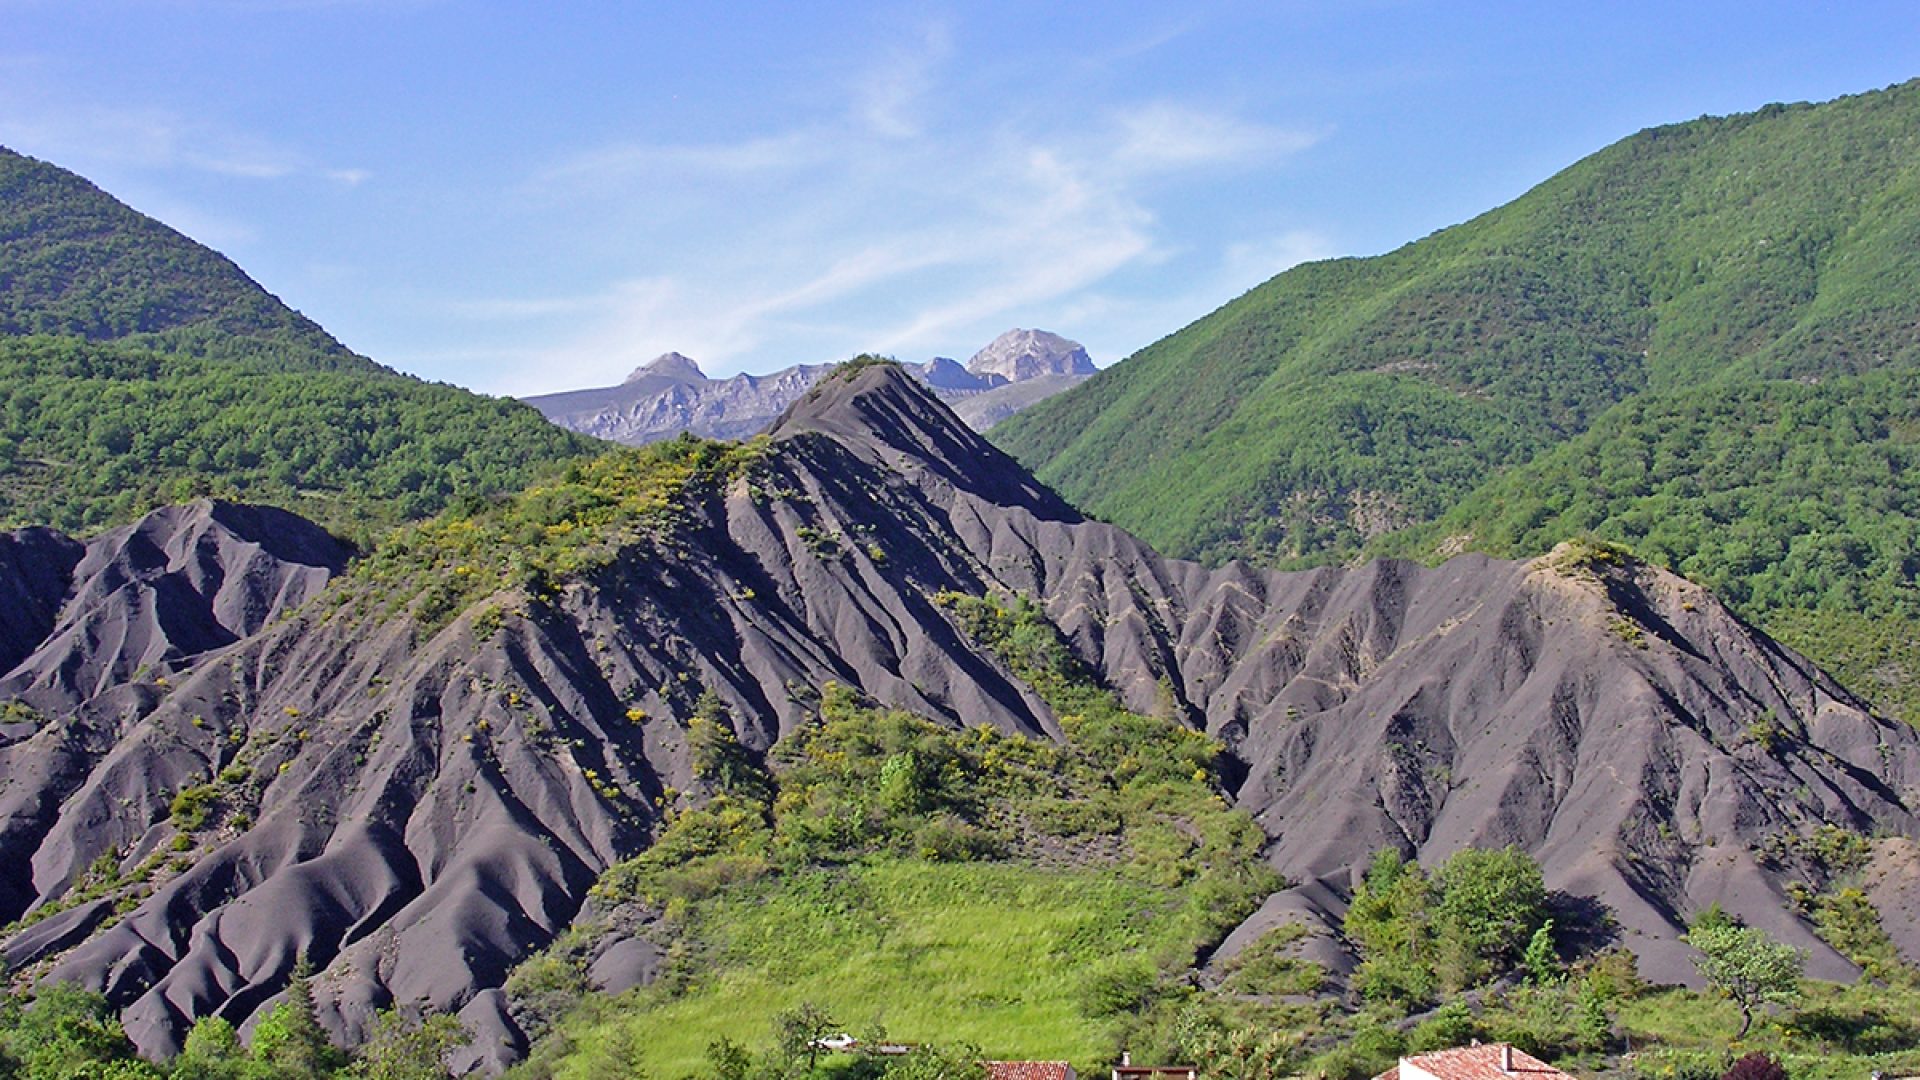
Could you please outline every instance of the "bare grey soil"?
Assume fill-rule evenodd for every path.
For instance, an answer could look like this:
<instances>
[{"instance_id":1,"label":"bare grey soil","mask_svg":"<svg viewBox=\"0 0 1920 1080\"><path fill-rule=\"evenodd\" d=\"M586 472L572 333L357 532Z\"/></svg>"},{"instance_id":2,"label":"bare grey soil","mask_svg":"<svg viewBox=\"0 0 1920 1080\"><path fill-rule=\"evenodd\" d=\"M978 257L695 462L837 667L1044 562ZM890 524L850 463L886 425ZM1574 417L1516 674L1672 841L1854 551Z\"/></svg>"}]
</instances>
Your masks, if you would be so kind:
<instances>
[{"instance_id":1,"label":"bare grey soil","mask_svg":"<svg viewBox=\"0 0 1920 1080\"><path fill-rule=\"evenodd\" d=\"M434 631L314 597L345 564L346 550L292 515L212 503L168 510L83 545L39 529L0 537L0 690L41 714L0 731L0 882L0 919L23 919L0 946L8 964L106 990L146 1051L173 1049L191 1018L215 1012L243 1022L275 997L301 952L319 966L328 1020L346 1038L393 1002L458 1010L483 1037L480 1062L498 1064L520 1049L497 988L513 963L569 926L599 872L648 844L661 791L693 788L684 723L703 689L726 701L745 746L762 751L804 721L818 688L831 679L946 722L1054 737L1060 726L1031 689L967 639L932 600L938 590L1023 592L1038 598L1078 652L1137 709L1165 708L1222 739L1234 757L1232 795L1272 837L1268 857L1291 883L1224 950L1287 918L1336 926L1354 865L1389 844L1431 860L1468 845L1519 844L1542 860L1550 886L1604 904L1654 980L1692 974L1677 936L1686 915L1713 902L1811 951L1814 975L1853 973L1790 912L1783 868L1762 865L1762 844L1824 823L1915 839L1920 737L1873 715L1809 663L1744 625L1702 589L1656 569L1558 556L1519 564L1466 555L1433 569L1396 561L1284 574L1163 559L1122 530L1081 518L896 367L820 383L778 421L765 468L700 503L671 537L637 543L610 567L549 597L494 596ZM1890 850L1874 864L1874 891L1902 948L1920 946L1912 852ZM644 979L657 961L642 941L596 961L606 982ZM201 783L218 793L198 827L171 812L176 792ZM1312 946L1339 964L1330 934Z\"/></svg>"}]
</instances>

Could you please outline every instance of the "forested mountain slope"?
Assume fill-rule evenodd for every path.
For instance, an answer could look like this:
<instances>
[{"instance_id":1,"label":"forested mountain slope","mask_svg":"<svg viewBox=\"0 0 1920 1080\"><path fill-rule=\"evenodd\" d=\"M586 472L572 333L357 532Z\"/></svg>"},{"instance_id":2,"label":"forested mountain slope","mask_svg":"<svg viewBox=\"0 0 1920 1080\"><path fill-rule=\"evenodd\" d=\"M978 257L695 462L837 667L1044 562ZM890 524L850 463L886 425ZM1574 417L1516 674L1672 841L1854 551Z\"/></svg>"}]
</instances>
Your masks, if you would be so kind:
<instances>
[{"instance_id":1,"label":"forested mountain slope","mask_svg":"<svg viewBox=\"0 0 1920 1080\"><path fill-rule=\"evenodd\" d=\"M430 513L458 495L484 495L523 486L542 465L586 452L593 443L550 427L530 408L399 375L355 354L261 288L226 258L120 203L83 178L0 147L0 525L50 524L81 532L124 522L161 503L212 494L278 502L366 539L393 522Z\"/></svg>"},{"instance_id":2,"label":"forested mountain slope","mask_svg":"<svg viewBox=\"0 0 1920 1080\"><path fill-rule=\"evenodd\" d=\"M0 334L76 336L91 341L129 339L163 351L215 356L268 358L283 367L376 370L376 366L346 349L316 324L284 306L226 258L121 203L80 176L0 146Z\"/></svg>"},{"instance_id":3,"label":"forested mountain slope","mask_svg":"<svg viewBox=\"0 0 1920 1080\"><path fill-rule=\"evenodd\" d=\"M1916 501L1910 385L1920 357L1920 83L1874 93L1649 129L1583 160L1507 206L1382 256L1302 265L993 432L996 440L1078 504L1174 553L1215 561L1235 555L1278 566L1340 561L1365 550L1439 554L1468 547L1530 555L1585 530L1639 545L1766 619L1817 609L1909 617L1920 610L1907 514Z\"/></svg>"}]
</instances>

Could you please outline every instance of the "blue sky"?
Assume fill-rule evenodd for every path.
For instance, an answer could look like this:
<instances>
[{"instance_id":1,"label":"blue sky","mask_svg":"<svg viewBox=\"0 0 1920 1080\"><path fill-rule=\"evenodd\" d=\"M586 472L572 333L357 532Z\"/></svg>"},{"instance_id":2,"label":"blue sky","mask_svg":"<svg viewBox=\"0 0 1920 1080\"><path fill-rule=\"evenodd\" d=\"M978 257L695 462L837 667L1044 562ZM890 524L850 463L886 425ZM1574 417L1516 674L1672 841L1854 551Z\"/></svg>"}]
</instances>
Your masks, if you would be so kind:
<instances>
[{"instance_id":1,"label":"blue sky","mask_svg":"<svg viewBox=\"0 0 1920 1080\"><path fill-rule=\"evenodd\" d=\"M678 348L718 375L879 351L910 360L966 355L1010 326L1044 327L1077 339L1110 364L1303 259L1384 251L1507 201L1577 158L1647 125L1866 90L1920 75L1920 6L1909 4L1312 2L1133 4L506 3L442 0L0 0L0 143L75 170L142 210L229 254L266 286L360 351L408 372L497 394L612 383L653 354Z\"/></svg>"}]
</instances>

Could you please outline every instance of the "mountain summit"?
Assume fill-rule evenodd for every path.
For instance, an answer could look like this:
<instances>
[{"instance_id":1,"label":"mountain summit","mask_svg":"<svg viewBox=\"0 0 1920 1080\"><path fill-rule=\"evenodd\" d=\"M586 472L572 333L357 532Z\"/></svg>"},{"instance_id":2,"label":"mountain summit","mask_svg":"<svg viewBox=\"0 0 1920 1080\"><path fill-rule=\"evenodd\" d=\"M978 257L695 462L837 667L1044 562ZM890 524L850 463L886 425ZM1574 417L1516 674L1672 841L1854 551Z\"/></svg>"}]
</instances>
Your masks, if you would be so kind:
<instances>
[{"instance_id":1,"label":"mountain summit","mask_svg":"<svg viewBox=\"0 0 1920 1080\"><path fill-rule=\"evenodd\" d=\"M621 385L536 396L524 399L554 422L572 430L631 445L641 445L688 432L709 438L744 438L764 430L832 365L799 365L764 375L739 375L723 380L709 380L692 360L672 351L636 369ZM945 357L901 367L947 401L972 428L983 430L1026 407L1078 384L1095 370L1083 347L1058 335L1038 330L1011 330L978 352L965 368Z\"/></svg>"},{"instance_id":2,"label":"mountain summit","mask_svg":"<svg viewBox=\"0 0 1920 1080\"><path fill-rule=\"evenodd\" d=\"M1013 329L1001 335L970 358L965 368L973 374L1006 383L1013 383L1046 376L1089 376L1098 371L1083 346L1058 335L1041 330Z\"/></svg>"},{"instance_id":3,"label":"mountain summit","mask_svg":"<svg viewBox=\"0 0 1920 1080\"><path fill-rule=\"evenodd\" d=\"M676 351L670 351L635 369L624 382L628 385L650 377L663 378L681 382L700 383L708 381L708 377L693 360Z\"/></svg>"},{"instance_id":4,"label":"mountain summit","mask_svg":"<svg viewBox=\"0 0 1920 1080\"><path fill-rule=\"evenodd\" d=\"M318 326L273 297L225 257L129 207L74 173L0 146L0 290L0 334L69 335L93 341L123 340L164 348L184 347L217 355L270 359L279 367L382 371L344 347Z\"/></svg>"}]
</instances>

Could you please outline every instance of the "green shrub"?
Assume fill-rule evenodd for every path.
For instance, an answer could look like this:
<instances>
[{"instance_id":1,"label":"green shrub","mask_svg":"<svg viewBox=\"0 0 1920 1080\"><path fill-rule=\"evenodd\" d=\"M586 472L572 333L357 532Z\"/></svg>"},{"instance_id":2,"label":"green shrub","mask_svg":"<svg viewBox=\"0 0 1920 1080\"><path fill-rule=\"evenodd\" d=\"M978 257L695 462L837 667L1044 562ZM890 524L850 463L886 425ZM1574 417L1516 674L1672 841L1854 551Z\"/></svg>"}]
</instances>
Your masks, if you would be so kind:
<instances>
[{"instance_id":1,"label":"green shrub","mask_svg":"<svg viewBox=\"0 0 1920 1080\"><path fill-rule=\"evenodd\" d=\"M1094 966L1083 975L1081 990L1082 1011L1091 1018L1102 1018L1137 1012L1152 998L1158 979L1157 971L1144 957L1122 956Z\"/></svg>"},{"instance_id":2,"label":"green shrub","mask_svg":"<svg viewBox=\"0 0 1920 1080\"><path fill-rule=\"evenodd\" d=\"M1632 1064L1634 1075L1642 1080L1718 1080L1731 1065L1731 1057L1723 1051L1696 1051L1665 1049L1644 1050L1635 1055Z\"/></svg>"},{"instance_id":3,"label":"green shrub","mask_svg":"<svg viewBox=\"0 0 1920 1080\"><path fill-rule=\"evenodd\" d=\"M213 783L182 788L173 798L170 805L170 818L176 827L185 832L196 832L205 826L210 809L218 802L219 790Z\"/></svg>"},{"instance_id":4,"label":"green shrub","mask_svg":"<svg viewBox=\"0 0 1920 1080\"><path fill-rule=\"evenodd\" d=\"M1408 1051L1413 1052L1426 1052L1462 1046L1482 1036L1483 1030L1468 1007L1461 1001L1452 1001L1441 1006L1428 1017L1413 1028L1408 1037Z\"/></svg>"}]
</instances>

